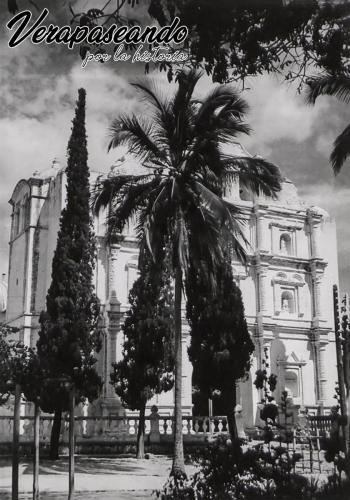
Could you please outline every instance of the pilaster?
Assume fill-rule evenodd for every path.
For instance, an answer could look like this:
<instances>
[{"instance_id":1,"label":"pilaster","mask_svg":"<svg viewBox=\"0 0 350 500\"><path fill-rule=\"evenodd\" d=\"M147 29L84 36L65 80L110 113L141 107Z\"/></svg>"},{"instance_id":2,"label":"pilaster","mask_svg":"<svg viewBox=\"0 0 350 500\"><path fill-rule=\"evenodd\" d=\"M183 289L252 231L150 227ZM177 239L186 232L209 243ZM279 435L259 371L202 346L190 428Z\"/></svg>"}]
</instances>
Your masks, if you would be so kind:
<instances>
[{"instance_id":1,"label":"pilaster","mask_svg":"<svg viewBox=\"0 0 350 500\"><path fill-rule=\"evenodd\" d=\"M327 358L326 360L327 352L328 338L322 335L319 330L313 329L310 335L310 343L314 361L315 394L316 404L322 405L328 400L327 393Z\"/></svg>"},{"instance_id":2,"label":"pilaster","mask_svg":"<svg viewBox=\"0 0 350 500\"><path fill-rule=\"evenodd\" d=\"M312 303L313 307L312 322L314 328L318 328L320 321L322 318L322 288L324 273L324 268L326 267L326 263L322 260L316 259L312 259L310 267L311 272L312 288Z\"/></svg>"},{"instance_id":3,"label":"pilaster","mask_svg":"<svg viewBox=\"0 0 350 500\"><path fill-rule=\"evenodd\" d=\"M268 220L266 219L267 211L267 207L262 205L255 205L254 209L256 220L257 245L257 252L262 253L269 253L271 248L270 231L268 225Z\"/></svg>"}]
</instances>

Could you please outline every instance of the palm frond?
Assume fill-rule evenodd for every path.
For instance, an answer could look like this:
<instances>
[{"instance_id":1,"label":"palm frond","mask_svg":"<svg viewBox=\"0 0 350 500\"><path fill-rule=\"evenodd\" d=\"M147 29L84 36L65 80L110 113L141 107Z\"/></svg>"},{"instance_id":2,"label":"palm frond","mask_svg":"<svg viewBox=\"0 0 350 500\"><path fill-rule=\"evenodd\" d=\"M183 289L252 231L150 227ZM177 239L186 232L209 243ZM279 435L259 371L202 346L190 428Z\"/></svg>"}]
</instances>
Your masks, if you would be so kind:
<instances>
[{"instance_id":1,"label":"palm frond","mask_svg":"<svg viewBox=\"0 0 350 500\"><path fill-rule=\"evenodd\" d=\"M167 112L169 107L169 101L159 96L159 91L155 88L155 84L151 79L146 81L137 81L130 83L136 90L140 92L143 97L143 100L150 104L157 109L162 113Z\"/></svg>"},{"instance_id":2,"label":"palm frond","mask_svg":"<svg viewBox=\"0 0 350 500\"><path fill-rule=\"evenodd\" d=\"M218 117L225 120L230 117L238 118L238 119L242 120L243 116L249 111L249 105L245 100L241 98L239 94L236 90L232 89L232 97L230 101L224 106L222 108L218 113Z\"/></svg>"},{"instance_id":3,"label":"palm frond","mask_svg":"<svg viewBox=\"0 0 350 500\"><path fill-rule=\"evenodd\" d=\"M121 232L128 221L133 219L139 211L143 209L149 202L149 200L155 198L158 194L160 187L160 177L155 176L147 182L141 182L137 183L133 182L128 185L125 185L115 196L113 200L110 213L107 219L109 233L111 234L115 231Z\"/></svg>"},{"instance_id":4,"label":"palm frond","mask_svg":"<svg viewBox=\"0 0 350 500\"><path fill-rule=\"evenodd\" d=\"M334 147L330 157L330 159L335 175L339 173L343 164L350 154L350 123L337 138L334 142Z\"/></svg>"},{"instance_id":5,"label":"palm frond","mask_svg":"<svg viewBox=\"0 0 350 500\"><path fill-rule=\"evenodd\" d=\"M224 235L226 240L234 246L238 255L244 260L246 254L245 247L250 246L244 235L238 215L240 212L236 206L224 200L208 189L204 185L197 181L195 185L202 201L201 210L206 212L206 217L208 217L208 212L212 214L215 221L219 228L221 235Z\"/></svg>"},{"instance_id":6,"label":"palm frond","mask_svg":"<svg viewBox=\"0 0 350 500\"><path fill-rule=\"evenodd\" d=\"M248 111L248 104L242 99L240 97L237 91L230 85L222 85L217 87L211 92L208 95L203 101L197 112L196 121L196 127L198 130L206 126L216 112L221 113L220 119L226 118L229 116L234 116L239 119Z\"/></svg>"},{"instance_id":7,"label":"palm frond","mask_svg":"<svg viewBox=\"0 0 350 500\"><path fill-rule=\"evenodd\" d=\"M154 177L152 174L146 174L142 175L135 176L131 175L120 175L101 179L97 182L92 191L92 207L93 213L97 215L102 208L106 208L120 191L123 187L131 183L145 183Z\"/></svg>"},{"instance_id":8,"label":"palm frond","mask_svg":"<svg viewBox=\"0 0 350 500\"><path fill-rule=\"evenodd\" d=\"M227 187L228 182L232 181L232 177L236 178L238 177L242 185L246 187L254 193L258 195L262 193L266 196L274 198L281 189L282 181L282 177L279 168L275 165L261 158L255 157L239 157L224 155L223 161L227 170L222 176L223 184Z\"/></svg>"},{"instance_id":9,"label":"palm frond","mask_svg":"<svg viewBox=\"0 0 350 500\"><path fill-rule=\"evenodd\" d=\"M251 127L245 123L234 120L231 120L227 122L219 122L221 121L214 122L213 131L216 131L217 135L217 140L222 143L226 143L231 142L240 134L249 135L251 131Z\"/></svg>"},{"instance_id":10,"label":"palm frond","mask_svg":"<svg viewBox=\"0 0 350 500\"><path fill-rule=\"evenodd\" d=\"M164 149L160 149L154 140L152 140L154 128L151 122L133 115L130 116L122 116L113 121L110 127L110 135L111 139L108 146L108 152L109 150L118 146L126 144L129 148L129 153L143 160L147 160L153 157L164 160L166 155Z\"/></svg>"},{"instance_id":11,"label":"palm frond","mask_svg":"<svg viewBox=\"0 0 350 500\"><path fill-rule=\"evenodd\" d=\"M178 84L178 89L172 101L172 110L176 118L179 114L180 110L187 110L191 102L191 101L195 87L201 77L203 73L194 69L187 71L183 70L179 72L176 78Z\"/></svg>"},{"instance_id":12,"label":"palm frond","mask_svg":"<svg viewBox=\"0 0 350 500\"><path fill-rule=\"evenodd\" d=\"M346 103L350 102L350 76L344 75L333 76L333 75L328 74L324 76L318 76L313 78L309 80L307 89L306 94L306 101L310 104L314 104L316 100L319 96L324 95L335 96L340 100Z\"/></svg>"},{"instance_id":13,"label":"palm frond","mask_svg":"<svg viewBox=\"0 0 350 500\"><path fill-rule=\"evenodd\" d=\"M170 138L171 138L175 125L172 109L172 105L170 100L158 95L158 91L156 90L154 82L148 80L147 82L141 81L135 82L131 84L138 90L146 103L150 104L153 111L152 121L154 126L154 135L155 139L164 146L168 146Z\"/></svg>"}]
</instances>

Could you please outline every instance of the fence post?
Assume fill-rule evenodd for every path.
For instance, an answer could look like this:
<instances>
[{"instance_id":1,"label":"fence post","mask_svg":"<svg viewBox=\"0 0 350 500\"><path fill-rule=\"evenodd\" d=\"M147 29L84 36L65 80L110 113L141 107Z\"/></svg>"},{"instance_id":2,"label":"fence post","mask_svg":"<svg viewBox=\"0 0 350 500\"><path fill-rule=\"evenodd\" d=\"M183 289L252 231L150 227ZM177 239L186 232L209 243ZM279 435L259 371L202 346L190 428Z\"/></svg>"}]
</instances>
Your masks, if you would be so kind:
<instances>
[{"instance_id":1,"label":"fence post","mask_svg":"<svg viewBox=\"0 0 350 500\"><path fill-rule=\"evenodd\" d=\"M73 384L70 391L70 401L69 424L69 493L68 500L72 500L74 497L74 462L75 440L75 433L74 426L75 424L74 419L75 397L75 390Z\"/></svg>"},{"instance_id":2,"label":"fence post","mask_svg":"<svg viewBox=\"0 0 350 500\"><path fill-rule=\"evenodd\" d=\"M39 500L39 459L40 437L40 409L39 402L36 400L34 408L34 442L33 465L33 500Z\"/></svg>"},{"instance_id":3,"label":"fence post","mask_svg":"<svg viewBox=\"0 0 350 500\"><path fill-rule=\"evenodd\" d=\"M345 380L344 374L343 353L343 349L341 335L339 303L338 287L334 284L333 289L334 315L335 330L336 352L337 361L338 381L339 389L340 409L343 420L342 428L343 434L343 438L346 452L349 445L349 427L346 423L346 418L347 412L346 403Z\"/></svg>"},{"instance_id":4,"label":"fence post","mask_svg":"<svg viewBox=\"0 0 350 500\"><path fill-rule=\"evenodd\" d=\"M12 460L12 500L18 500L18 491L19 469L19 445L20 423L20 416L21 394L21 388L19 384L16 384L15 389L14 413L13 428L13 437Z\"/></svg>"},{"instance_id":5,"label":"fence post","mask_svg":"<svg viewBox=\"0 0 350 500\"><path fill-rule=\"evenodd\" d=\"M160 438L159 423L160 417L158 411L158 407L154 404L151 409L150 422L150 433L149 435L150 443L158 443L160 442Z\"/></svg>"}]
</instances>

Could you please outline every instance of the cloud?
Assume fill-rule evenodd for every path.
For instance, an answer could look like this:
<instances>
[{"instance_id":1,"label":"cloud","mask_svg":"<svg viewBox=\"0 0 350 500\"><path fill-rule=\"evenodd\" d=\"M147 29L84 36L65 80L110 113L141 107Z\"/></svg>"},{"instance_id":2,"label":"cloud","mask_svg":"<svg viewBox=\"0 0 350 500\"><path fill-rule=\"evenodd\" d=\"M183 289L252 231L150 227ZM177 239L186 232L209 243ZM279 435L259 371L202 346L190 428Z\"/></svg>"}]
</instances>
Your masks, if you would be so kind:
<instances>
[{"instance_id":1,"label":"cloud","mask_svg":"<svg viewBox=\"0 0 350 500\"><path fill-rule=\"evenodd\" d=\"M322 115L326 114L330 108L329 100L323 100L316 106L306 106L304 97L296 92L295 86L288 86L272 76L265 76L250 80L250 89L244 94L251 108L248 119L254 130L249 139L245 141L248 147L258 149L259 154L270 155L276 143L281 140L287 140L297 144L307 141L316 131Z\"/></svg>"}]
</instances>

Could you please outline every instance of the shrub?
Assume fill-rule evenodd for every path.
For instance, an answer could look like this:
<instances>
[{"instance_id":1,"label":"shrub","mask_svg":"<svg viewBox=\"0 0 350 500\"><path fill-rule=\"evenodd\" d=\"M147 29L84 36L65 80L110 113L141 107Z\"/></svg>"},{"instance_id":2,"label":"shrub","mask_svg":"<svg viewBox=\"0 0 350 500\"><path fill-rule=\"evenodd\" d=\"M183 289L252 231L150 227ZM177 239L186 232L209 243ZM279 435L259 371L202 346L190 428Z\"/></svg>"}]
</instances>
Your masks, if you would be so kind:
<instances>
[{"instance_id":1,"label":"shrub","mask_svg":"<svg viewBox=\"0 0 350 500\"><path fill-rule=\"evenodd\" d=\"M338 500L345 500L345 496L341 496L346 490L339 482L335 484L330 481L325 487L319 487L317 481L310 481L301 475L294 472L295 463L298 457L289 455L284 447L279 446L273 447L262 444L250 447L238 442L232 442L223 436L219 436L204 450L198 453L197 460L200 469L190 478L176 479L172 477L166 483L162 491L157 491L157 498L164 500L176 499L181 500L294 500L300 498L304 500L317 500L333 498L330 493Z\"/></svg>"}]
</instances>

